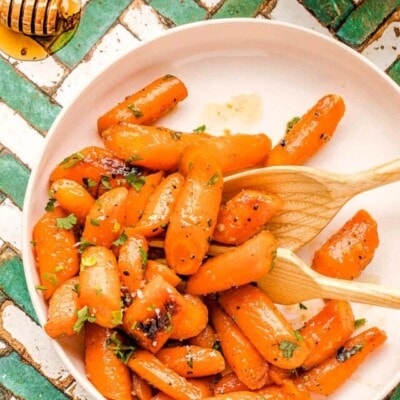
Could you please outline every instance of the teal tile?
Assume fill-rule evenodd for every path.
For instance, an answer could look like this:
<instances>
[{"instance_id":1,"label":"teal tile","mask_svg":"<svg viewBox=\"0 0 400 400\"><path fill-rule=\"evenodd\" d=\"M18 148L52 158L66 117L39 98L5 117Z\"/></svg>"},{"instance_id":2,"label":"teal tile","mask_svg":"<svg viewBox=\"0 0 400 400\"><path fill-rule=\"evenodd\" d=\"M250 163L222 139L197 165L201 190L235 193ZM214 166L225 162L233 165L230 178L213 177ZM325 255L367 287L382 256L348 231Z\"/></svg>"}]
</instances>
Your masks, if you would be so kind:
<instances>
[{"instance_id":1,"label":"teal tile","mask_svg":"<svg viewBox=\"0 0 400 400\"><path fill-rule=\"evenodd\" d=\"M0 304L2 304L7 297L5 293L1 290L0 291ZM1 396L0 398L1 400Z\"/></svg>"},{"instance_id":2,"label":"teal tile","mask_svg":"<svg viewBox=\"0 0 400 400\"><path fill-rule=\"evenodd\" d=\"M383 1L371 0L365 0L359 7L350 14L337 32L338 38L344 42L355 47L361 46L379 27L400 5L400 0L387 0Z\"/></svg>"},{"instance_id":3,"label":"teal tile","mask_svg":"<svg viewBox=\"0 0 400 400\"><path fill-rule=\"evenodd\" d=\"M324 0L302 0L304 5L323 25L328 27L332 26L334 29L341 24L355 7L351 0L332 0L328 1Z\"/></svg>"},{"instance_id":4,"label":"teal tile","mask_svg":"<svg viewBox=\"0 0 400 400\"><path fill-rule=\"evenodd\" d=\"M400 386L398 386L393 392L392 394L391 392L390 400L400 400Z\"/></svg>"},{"instance_id":5,"label":"teal tile","mask_svg":"<svg viewBox=\"0 0 400 400\"><path fill-rule=\"evenodd\" d=\"M258 1L252 0L254 1L232 0L226 0L222 6L213 16L213 18L222 18L245 17L252 17L255 15L259 8L265 1Z\"/></svg>"},{"instance_id":6,"label":"teal tile","mask_svg":"<svg viewBox=\"0 0 400 400\"><path fill-rule=\"evenodd\" d=\"M4 294L5 294L9 297L37 322L38 322L32 303L30 299L24 275L23 266L21 259L15 255L13 256L10 250L11 254L7 254L7 257L0 261L0 288Z\"/></svg>"},{"instance_id":7,"label":"teal tile","mask_svg":"<svg viewBox=\"0 0 400 400\"><path fill-rule=\"evenodd\" d=\"M11 353L0 357L0 369L1 385L13 393L16 397L28 400L66 400L69 398L56 388L43 376L31 366L21 360L18 354L12 351Z\"/></svg>"},{"instance_id":8,"label":"teal tile","mask_svg":"<svg viewBox=\"0 0 400 400\"><path fill-rule=\"evenodd\" d=\"M10 154L5 152L0 154L0 190L5 194L11 197L11 198L18 206L22 208L25 194L26 187L28 182L30 172L28 168L23 165L18 161Z\"/></svg>"},{"instance_id":9,"label":"teal tile","mask_svg":"<svg viewBox=\"0 0 400 400\"><path fill-rule=\"evenodd\" d=\"M55 54L59 59L70 67L73 67L81 61L85 56L94 46L97 42L109 29L113 25L120 15L130 4L132 0L120 0L116 1L100 0L91 0L83 10L80 22L77 30L75 34L65 47L61 49Z\"/></svg>"},{"instance_id":10,"label":"teal tile","mask_svg":"<svg viewBox=\"0 0 400 400\"><path fill-rule=\"evenodd\" d=\"M6 61L0 57L0 100L2 100L12 108L18 112L34 126L39 131L44 132L48 130L61 109L59 105L53 103L49 96L43 93L39 88L16 72L16 70Z\"/></svg>"},{"instance_id":11,"label":"teal tile","mask_svg":"<svg viewBox=\"0 0 400 400\"><path fill-rule=\"evenodd\" d=\"M388 71L389 76L398 84L400 85L400 58L393 64L392 64Z\"/></svg>"},{"instance_id":12,"label":"teal tile","mask_svg":"<svg viewBox=\"0 0 400 400\"><path fill-rule=\"evenodd\" d=\"M188 23L204 20L207 15L207 11L201 7L193 0L149 0L148 3L150 5L160 13L160 14L169 19L177 25L182 25Z\"/></svg>"}]
</instances>

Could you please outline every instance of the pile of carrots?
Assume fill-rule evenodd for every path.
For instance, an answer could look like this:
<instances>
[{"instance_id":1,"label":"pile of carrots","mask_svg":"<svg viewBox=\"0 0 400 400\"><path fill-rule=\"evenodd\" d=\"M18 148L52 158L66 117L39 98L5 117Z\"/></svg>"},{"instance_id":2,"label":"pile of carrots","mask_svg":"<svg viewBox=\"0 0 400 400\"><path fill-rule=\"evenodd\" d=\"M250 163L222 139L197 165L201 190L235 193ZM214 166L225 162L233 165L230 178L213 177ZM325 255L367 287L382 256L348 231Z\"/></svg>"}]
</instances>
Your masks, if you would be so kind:
<instances>
[{"instance_id":1,"label":"pile of carrots","mask_svg":"<svg viewBox=\"0 0 400 400\"><path fill-rule=\"evenodd\" d=\"M43 329L53 338L84 334L87 377L105 398L114 400L281 399L310 399L310 393L330 394L342 385L371 352L386 340L386 333L375 327L354 333L365 321L355 319L349 302L327 300L322 309L299 329L295 329L255 282L273 268L278 243L272 234L264 229L268 220L280 210L283 202L276 194L248 189L222 203L223 179L225 175L253 167L304 163L330 140L344 112L344 101L337 95L324 96L292 126L274 147L266 134L215 137L203 131L187 133L151 125L188 96L186 85L176 77L167 74L130 96L98 119L98 129L105 147L92 146L81 149L60 162L50 175L50 197L43 215L34 227L32 242L40 278L38 288L48 302L48 319ZM376 223L366 211L361 210L316 252L312 268L327 275L345 279L356 278L371 260L379 242ZM209 247L214 242L230 246L226 253L210 256ZM163 249L153 248L153 240L163 241Z\"/></svg>"}]
</instances>

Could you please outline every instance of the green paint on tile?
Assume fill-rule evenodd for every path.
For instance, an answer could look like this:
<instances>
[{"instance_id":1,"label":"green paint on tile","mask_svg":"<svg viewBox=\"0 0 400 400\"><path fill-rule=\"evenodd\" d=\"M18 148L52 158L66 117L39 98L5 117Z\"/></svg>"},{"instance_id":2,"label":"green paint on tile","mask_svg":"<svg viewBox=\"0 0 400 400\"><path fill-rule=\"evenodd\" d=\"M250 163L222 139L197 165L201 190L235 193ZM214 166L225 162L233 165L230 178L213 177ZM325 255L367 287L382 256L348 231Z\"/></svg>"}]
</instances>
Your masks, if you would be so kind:
<instances>
[{"instance_id":1,"label":"green paint on tile","mask_svg":"<svg viewBox=\"0 0 400 400\"><path fill-rule=\"evenodd\" d=\"M9 153L2 153L0 156L0 190L4 193L11 197L18 206L22 208L26 188L30 173L28 168L21 164Z\"/></svg>"},{"instance_id":2,"label":"green paint on tile","mask_svg":"<svg viewBox=\"0 0 400 400\"><path fill-rule=\"evenodd\" d=\"M255 1L231 0L227 0L223 5L213 16L213 18L223 18L246 17L252 17L257 11L260 6L264 1Z\"/></svg>"},{"instance_id":3,"label":"green paint on tile","mask_svg":"<svg viewBox=\"0 0 400 400\"><path fill-rule=\"evenodd\" d=\"M20 398L35 400L66 400L69 398L57 389L43 376L31 366L21 360L18 354L12 351L10 354L0 357L0 372L1 382L4 387Z\"/></svg>"},{"instance_id":4,"label":"green paint on tile","mask_svg":"<svg viewBox=\"0 0 400 400\"><path fill-rule=\"evenodd\" d=\"M341 24L355 7L351 0L303 0L303 3L306 8L315 15L318 20L326 27L332 26L334 29Z\"/></svg>"},{"instance_id":5,"label":"green paint on tile","mask_svg":"<svg viewBox=\"0 0 400 400\"><path fill-rule=\"evenodd\" d=\"M37 322L38 322L28 291L24 275L22 260L16 256L11 255L0 261L0 287L5 294L9 297Z\"/></svg>"},{"instance_id":6,"label":"green paint on tile","mask_svg":"<svg viewBox=\"0 0 400 400\"><path fill-rule=\"evenodd\" d=\"M20 112L34 127L42 132L47 131L60 111L62 107L53 103L49 97L42 92L32 83L20 76L10 64L0 57L0 98L13 109Z\"/></svg>"},{"instance_id":7,"label":"green paint on tile","mask_svg":"<svg viewBox=\"0 0 400 400\"><path fill-rule=\"evenodd\" d=\"M193 0L149 0L148 4L154 8L162 15L174 22L177 25L182 25L187 23L199 21L205 19L207 14L207 11L201 7Z\"/></svg>"},{"instance_id":8,"label":"green paint on tile","mask_svg":"<svg viewBox=\"0 0 400 400\"><path fill-rule=\"evenodd\" d=\"M400 59L399 59L389 68L388 72L389 76L397 83L400 85Z\"/></svg>"},{"instance_id":9,"label":"green paint on tile","mask_svg":"<svg viewBox=\"0 0 400 400\"><path fill-rule=\"evenodd\" d=\"M120 0L116 1L102 0L91 0L83 10L80 22L76 33L66 46L59 50L55 55L68 66L73 67L81 61L85 56L103 36L114 23L125 9L131 4L131 0Z\"/></svg>"},{"instance_id":10,"label":"green paint on tile","mask_svg":"<svg viewBox=\"0 0 400 400\"><path fill-rule=\"evenodd\" d=\"M387 19L396 8L400 6L400 0L387 0L383 1L371 0L365 0L358 8L351 13L337 32L337 36L344 42L353 46L357 47L361 45L376 31L383 21Z\"/></svg>"}]
</instances>

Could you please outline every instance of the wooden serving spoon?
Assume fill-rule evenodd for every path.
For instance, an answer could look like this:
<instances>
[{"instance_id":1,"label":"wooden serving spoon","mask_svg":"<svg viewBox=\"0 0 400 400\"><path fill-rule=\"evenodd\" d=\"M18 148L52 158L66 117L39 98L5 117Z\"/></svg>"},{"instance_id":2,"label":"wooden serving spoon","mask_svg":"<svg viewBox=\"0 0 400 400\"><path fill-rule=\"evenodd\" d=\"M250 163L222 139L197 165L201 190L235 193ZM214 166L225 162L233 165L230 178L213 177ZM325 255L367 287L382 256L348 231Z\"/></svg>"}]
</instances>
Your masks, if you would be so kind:
<instances>
[{"instance_id":1,"label":"wooden serving spoon","mask_svg":"<svg viewBox=\"0 0 400 400\"><path fill-rule=\"evenodd\" d=\"M258 281L258 285L271 299L275 303L289 305L312 299L320 298L344 300L373 305L400 309L400 288L390 288L383 285L364 283L327 277L320 274L311 269L309 266L288 249L278 248L276 261L272 270Z\"/></svg>"},{"instance_id":2,"label":"wooden serving spoon","mask_svg":"<svg viewBox=\"0 0 400 400\"><path fill-rule=\"evenodd\" d=\"M355 174L337 174L323 171L313 168L301 166L275 166L250 170L235 174L224 178L224 199L228 199L244 188L250 188L264 190L277 194L284 200L284 207L268 223L265 228L270 230L277 239L280 247L296 251L315 237L333 218L344 205L348 201L357 194L396 181L400 180L400 158L395 160Z\"/></svg>"}]
</instances>

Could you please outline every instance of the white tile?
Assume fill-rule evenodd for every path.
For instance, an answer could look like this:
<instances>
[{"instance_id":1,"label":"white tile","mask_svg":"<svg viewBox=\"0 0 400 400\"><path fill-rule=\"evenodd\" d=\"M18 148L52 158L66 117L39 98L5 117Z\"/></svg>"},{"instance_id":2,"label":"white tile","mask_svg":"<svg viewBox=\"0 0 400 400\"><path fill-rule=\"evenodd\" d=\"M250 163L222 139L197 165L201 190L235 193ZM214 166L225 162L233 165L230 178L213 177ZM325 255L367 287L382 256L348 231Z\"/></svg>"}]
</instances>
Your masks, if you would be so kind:
<instances>
[{"instance_id":1,"label":"white tile","mask_svg":"<svg viewBox=\"0 0 400 400\"><path fill-rule=\"evenodd\" d=\"M5 306L2 315L3 329L9 333L11 337L23 346L36 365L44 375L51 379L64 380L71 376L61 363L58 357L54 351L50 340L41 327L34 322L20 309L12 304Z\"/></svg>"},{"instance_id":2,"label":"white tile","mask_svg":"<svg viewBox=\"0 0 400 400\"><path fill-rule=\"evenodd\" d=\"M4 103L0 102L0 125L3 127L0 130L0 142L15 154L27 165L31 168L37 161L42 151L44 144L44 137L34 129L18 114Z\"/></svg>"},{"instance_id":3,"label":"white tile","mask_svg":"<svg viewBox=\"0 0 400 400\"><path fill-rule=\"evenodd\" d=\"M0 235L1 239L10 243L19 250L21 250L22 220L22 211L16 206L7 198L0 204Z\"/></svg>"},{"instance_id":4,"label":"white tile","mask_svg":"<svg viewBox=\"0 0 400 400\"><path fill-rule=\"evenodd\" d=\"M56 85L63 79L65 71L54 59L54 58L50 56L45 59L38 61L25 61L16 63L16 67L33 82L44 89L51 89Z\"/></svg>"},{"instance_id":5,"label":"white tile","mask_svg":"<svg viewBox=\"0 0 400 400\"><path fill-rule=\"evenodd\" d=\"M396 29L400 30L400 22L393 22L388 26L378 40L374 41L367 47L361 52L365 56L380 68L384 70L390 66L397 58L400 51L400 36L396 35Z\"/></svg>"},{"instance_id":6,"label":"white tile","mask_svg":"<svg viewBox=\"0 0 400 400\"><path fill-rule=\"evenodd\" d=\"M207 8L211 8L216 6L224 2L220 0L200 0L200 4L201 4Z\"/></svg>"},{"instance_id":7,"label":"white tile","mask_svg":"<svg viewBox=\"0 0 400 400\"><path fill-rule=\"evenodd\" d=\"M328 29L322 26L315 17L314 17L306 10L304 6L300 4L297 0L279 0L277 5L272 11L270 15L272 20L291 23L297 25L308 28L328 36L332 36Z\"/></svg>"},{"instance_id":8,"label":"white tile","mask_svg":"<svg viewBox=\"0 0 400 400\"><path fill-rule=\"evenodd\" d=\"M165 31L166 29L161 22L156 12L150 6L146 5L143 1L139 0L135 0L124 15L122 16L121 21L126 24L129 30L137 37L141 40L148 39L157 35Z\"/></svg>"},{"instance_id":9,"label":"white tile","mask_svg":"<svg viewBox=\"0 0 400 400\"><path fill-rule=\"evenodd\" d=\"M64 81L55 96L56 101L60 104L64 106L70 102L93 78L116 59L136 46L139 42L130 32L121 25L117 25L106 35L95 49L90 59L79 64Z\"/></svg>"},{"instance_id":10,"label":"white tile","mask_svg":"<svg viewBox=\"0 0 400 400\"><path fill-rule=\"evenodd\" d=\"M67 395L71 396L73 400L90 400L91 396L87 393L83 387L78 384L79 383L74 382L65 392Z\"/></svg>"}]
</instances>

